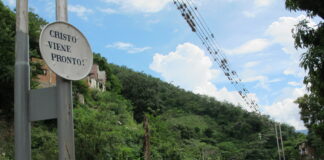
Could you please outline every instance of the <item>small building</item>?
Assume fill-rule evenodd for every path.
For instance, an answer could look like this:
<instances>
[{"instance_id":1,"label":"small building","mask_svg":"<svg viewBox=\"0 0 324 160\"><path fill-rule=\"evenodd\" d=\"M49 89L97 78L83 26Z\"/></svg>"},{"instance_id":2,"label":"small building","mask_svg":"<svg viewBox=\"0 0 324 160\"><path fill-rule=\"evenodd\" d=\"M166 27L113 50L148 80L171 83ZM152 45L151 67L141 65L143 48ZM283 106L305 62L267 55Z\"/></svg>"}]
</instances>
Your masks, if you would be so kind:
<instances>
[{"instance_id":1,"label":"small building","mask_svg":"<svg viewBox=\"0 0 324 160\"><path fill-rule=\"evenodd\" d=\"M45 88L52 87L56 85L56 75L53 71L49 69L48 65L41 59L36 58L32 58L31 62L34 63L39 63L41 65L42 73L43 74L38 74L37 77L38 80L37 80L40 84L38 85L42 88Z\"/></svg>"},{"instance_id":2,"label":"small building","mask_svg":"<svg viewBox=\"0 0 324 160\"><path fill-rule=\"evenodd\" d=\"M314 157L314 149L312 147L307 144L307 142L301 142L303 143L299 143L297 147L298 147L299 153L301 160L312 160L316 159Z\"/></svg>"},{"instance_id":3,"label":"small building","mask_svg":"<svg viewBox=\"0 0 324 160\"><path fill-rule=\"evenodd\" d=\"M99 66L97 64L93 64L93 65L89 74L86 78L89 86L91 88L97 89L101 91L105 91L106 90L105 86L106 78L106 73L105 71L101 71L99 70Z\"/></svg>"},{"instance_id":4,"label":"small building","mask_svg":"<svg viewBox=\"0 0 324 160\"><path fill-rule=\"evenodd\" d=\"M93 65L90 72L88 76L83 79L84 80L86 81L89 87L89 88L101 90L99 91L105 91L106 89L105 85L106 81L106 73L105 71L101 71L100 72L99 67L97 64L93 64ZM32 58L32 63L39 63L41 66L42 70L42 74L37 75L37 80L40 84L38 85L42 88L45 88L52 87L56 85L56 74L52 71L50 69L46 63L41 59L36 58Z\"/></svg>"}]
</instances>

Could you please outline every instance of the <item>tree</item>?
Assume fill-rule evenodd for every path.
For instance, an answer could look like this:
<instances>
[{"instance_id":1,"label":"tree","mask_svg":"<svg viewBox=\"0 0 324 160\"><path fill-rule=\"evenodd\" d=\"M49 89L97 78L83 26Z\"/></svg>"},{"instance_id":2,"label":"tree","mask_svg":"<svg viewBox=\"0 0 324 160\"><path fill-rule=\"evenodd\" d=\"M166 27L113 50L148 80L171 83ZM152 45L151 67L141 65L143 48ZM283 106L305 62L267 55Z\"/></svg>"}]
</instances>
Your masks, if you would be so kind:
<instances>
[{"instance_id":1,"label":"tree","mask_svg":"<svg viewBox=\"0 0 324 160\"><path fill-rule=\"evenodd\" d=\"M13 85L14 80L15 46L15 32L16 26L15 17L15 13L12 11L0 1L0 52L1 50L0 59L0 97L1 101L0 110L0 118L3 117L9 121L13 118L13 113L14 83ZM39 36L41 31L40 27L48 23L37 15L29 11L29 31L30 53L31 57L40 57L38 43ZM36 78L37 73L41 72L40 65L35 63L31 63L31 78ZM34 82L35 81L31 81L32 87L35 87Z\"/></svg>"},{"instance_id":2,"label":"tree","mask_svg":"<svg viewBox=\"0 0 324 160\"><path fill-rule=\"evenodd\" d=\"M314 132L322 138L324 142L324 133L323 135L324 127L324 25L322 21L315 27L310 27L307 20L301 20L293 32L293 36L295 40L295 47L307 49L307 51L302 55L301 60L300 66L309 73L304 77L304 83L309 91L310 91L310 95L305 95L297 99L296 102L301 110L301 118L304 122L309 130L314 130ZM301 10L302 11L306 11L310 18L317 16L324 18L324 1L320 0L286 0L286 5L287 9L295 11Z\"/></svg>"},{"instance_id":3,"label":"tree","mask_svg":"<svg viewBox=\"0 0 324 160\"><path fill-rule=\"evenodd\" d=\"M300 10L305 11L307 12L309 16L315 16L317 15L321 17L322 18L324 18L324 2L321 0L311 0L313 1L305 0L286 0L286 8L292 11L296 11Z\"/></svg>"},{"instance_id":4,"label":"tree","mask_svg":"<svg viewBox=\"0 0 324 160\"><path fill-rule=\"evenodd\" d=\"M14 69L14 58L15 26L15 14L7 7L0 1L0 52L1 50L0 59L1 59L0 64L0 97L1 101L0 112L0 118L5 117L3 118L10 119L13 117L13 97L14 93L13 91Z\"/></svg>"},{"instance_id":5,"label":"tree","mask_svg":"<svg viewBox=\"0 0 324 160\"><path fill-rule=\"evenodd\" d=\"M322 152L324 145L324 25L323 21L319 22L316 27L309 26L309 22L306 20L301 20L293 32L293 36L295 40L295 47L307 49L307 51L302 54L300 66L309 73L304 77L304 82L310 94L305 94L304 96L297 99L296 102L301 110L301 118L304 122L310 133L307 138L308 142L315 148L315 156L319 158L324 156ZM287 9L294 11L306 11L309 18L314 18L312 17L318 16L324 19L324 0L286 0L286 5ZM321 142L317 141L314 141L314 139L321 139Z\"/></svg>"},{"instance_id":6,"label":"tree","mask_svg":"<svg viewBox=\"0 0 324 160\"><path fill-rule=\"evenodd\" d=\"M144 114L146 113L156 115L160 113L162 109L162 107L159 90L160 89L159 84L160 84L158 79L154 78L143 73L137 73L125 67L117 68L119 67L112 67L114 74L118 77L122 84L121 83L122 88L121 93L124 97L130 100L134 106L134 117L138 122L142 122L144 119Z\"/></svg>"},{"instance_id":7,"label":"tree","mask_svg":"<svg viewBox=\"0 0 324 160\"><path fill-rule=\"evenodd\" d=\"M122 88L122 86L117 76L115 76L112 72L112 70L108 63L106 58L101 56L99 53L95 53L92 55L94 55L93 59L94 63L98 65L100 69L100 70L104 70L106 73L106 89L113 92L118 93L120 93Z\"/></svg>"}]
</instances>

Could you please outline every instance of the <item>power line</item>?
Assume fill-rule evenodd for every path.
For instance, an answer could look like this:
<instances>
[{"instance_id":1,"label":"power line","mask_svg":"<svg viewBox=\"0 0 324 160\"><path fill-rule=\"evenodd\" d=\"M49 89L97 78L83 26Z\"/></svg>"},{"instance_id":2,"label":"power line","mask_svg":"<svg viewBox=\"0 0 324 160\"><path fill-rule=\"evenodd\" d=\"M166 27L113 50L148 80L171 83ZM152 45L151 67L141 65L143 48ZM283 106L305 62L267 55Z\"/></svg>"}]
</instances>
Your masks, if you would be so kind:
<instances>
[{"instance_id":1,"label":"power line","mask_svg":"<svg viewBox=\"0 0 324 160\"><path fill-rule=\"evenodd\" d=\"M259 114L259 107L255 100L248 96L249 92L246 88L241 82L243 81L238 76L237 72L231 69L230 64L224 53L222 53L216 42L214 34L210 30L205 21L198 10L197 6L193 4L192 0L173 0L174 3L187 23L191 29L198 37L207 51L223 72L224 74L237 91L242 98L246 105Z\"/></svg>"},{"instance_id":2,"label":"power line","mask_svg":"<svg viewBox=\"0 0 324 160\"><path fill-rule=\"evenodd\" d=\"M230 64L225 55L220 49L217 44L214 35L211 31L203 17L198 10L198 7L194 4L192 0L173 0L174 3L184 19L187 23L191 29L198 37L201 41L203 45L212 58L218 65L230 82L238 92L241 97L247 106L251 108L255 112L259 115L261 115L259 110L259 106L253 98L249 96L249 92L246 88L242 83L242 79L238 76L237 72L231 69ZM285 160L284 149L280 123L279 126L279 135L277 130L277 126L275 123L275 130L278 150L279 160L282 158ZM261 141L261 132L259 135Z\"/></svg>"},{"instance_id":3,"label":"power line","mask_svg":"<svg viewBox=\"0 0 324 160\"><path fill-rule=\"evenodd\" d=\"M215 53L219 55L221 59L221 63L223 63L219 66L222 70L223 68L224 73L234 86L237 90L240 90L239 93L242 97L245 102L249 104L248 100L249 101L247 96L248 92L242 85L237 82L241 80L239 79L234 79L238 77L235 71L230 72L229 68L229 62L226 58L224 54L223 55L217 47L216 47L216 51L213 53ZM190 14L190 7L192 12L197 16L198 21L195 21L199 24L198 27L201 26L203 27L196 29L198 30L202 28L203 35L207 42L210 40L213 40L211 43L213 49L213 47L215 47L214 37L212 33L207 33L210 31L207 30L211 30L206 26L206 28L204 23L203 25L203 21L205 20L199 20L202 19L196 13L196 11L200 14L198 11L197 7L193 7L196 9L192 9L191 5L190 4L188 9ZM183 6L177 7L181 9L181 11L186 11L186 4L183 0L182 2ZM188 21L187 22L192 22L187 20L189 19L188 12L187 14L182 12L182 15L187 15L183 17ZM230 73L237 76L234 78L230 76L232 76ZM209 52L210 52L210 47L206 47ZM187 23L191 26L193 26L189 23ZM251 104L253 105L253 101ZM194 16L193 19L195 20ZM200 34L199 32L196 33ZM195 31L195 29L192 30ZM203 32L208 32L206 33Z\"/></svg>"}]
</instances>

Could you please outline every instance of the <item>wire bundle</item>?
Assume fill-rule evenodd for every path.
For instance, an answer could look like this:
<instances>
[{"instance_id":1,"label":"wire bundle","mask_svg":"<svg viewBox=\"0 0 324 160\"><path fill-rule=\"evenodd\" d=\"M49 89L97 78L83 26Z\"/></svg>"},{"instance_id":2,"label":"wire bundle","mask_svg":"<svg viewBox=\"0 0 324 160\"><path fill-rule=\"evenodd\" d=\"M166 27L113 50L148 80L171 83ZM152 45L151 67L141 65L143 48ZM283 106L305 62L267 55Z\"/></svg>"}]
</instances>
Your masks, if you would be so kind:
<instances>
[{"instance_id":1,"label":"wire bundle","mask_svg":"<svg viewBox=\"0 0 324 160\"><path fill-rule=\"evenodd\" d=\"M256 113L260 114L258 105L252 97L248 96L249 92L241 82L243 81L239 77L236 71L232 70L228 61L224 53L221 52L220 47L218 47L216 42L214 38L214 34L210 30L205 21L199 12L197 7L193 4L192 0L173 0L174 4L180 12L182 16L187 23L191 29L198 37L201 41L203 45L212 58L214 62L216 62L221 70L222 70L224 74L230 82L238 92L238 93L242 98L247 106L251 108Z\"/></svg>"}]
</instances>

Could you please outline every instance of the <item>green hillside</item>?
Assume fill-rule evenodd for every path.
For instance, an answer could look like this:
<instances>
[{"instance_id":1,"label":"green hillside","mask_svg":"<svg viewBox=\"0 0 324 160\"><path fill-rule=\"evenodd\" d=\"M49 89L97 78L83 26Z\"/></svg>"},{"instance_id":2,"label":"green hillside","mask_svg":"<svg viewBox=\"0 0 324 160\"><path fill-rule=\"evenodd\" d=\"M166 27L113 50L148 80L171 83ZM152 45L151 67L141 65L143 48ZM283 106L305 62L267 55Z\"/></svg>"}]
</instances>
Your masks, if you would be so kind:
<instances>
[{"instance_id":1,"label":"green hillside","mask_svg":"<svg viewBox=\"0 0 324 160\"><path fill-rule=\"evenodd\" d=\"M262 116L242 110L239 106L235 106L229 103L217 101L213 98L201 95L197 95L179 88L143 73L138 73L126 68L110 64L112 71L119 79L122 84L122 88L121 93L125 98L129 99L134 107L133 111L136 122L141 122L144 114L148 115L150 122L152 155L153 159L254 159L277 159L275 131L274 133L273 122L266 116ZM283 125L283 136L285 143L286 153L290 159L297 159L297 144L304 140L305 136L295 132L291 126Z\"/></svg>"},{"instance_id":2,"label":"green hillside","mask_svg":"<svg viewBox=\"0 0 324 160\"><path fill-rule=\"evenodd\" d=\"M143 159L145 150L153 160L273 160L278 159L277 147L273 124L269 117L247 112L239 107L226 102L221 102L209 97L192 93L148 75L123 67L108 63L100 54L94 54L94 62L98 64L101 70L105 70L107 74L106 92L101 92L88 88L84 81L73 81L75 136L76 156L78 160L132 160ZM9 160L14 159L13 142L13 82L14 58L15 14L0 2L0 89L0 97L1 101L0 112L0 160ZM56 119L32 123L32 156L34 160L57 159L58 154L56 128ZM286 159L298 159L298 151L296 147L298 143L305 141L306 136L297 132L290 126L282 124L282 130L285 149ZM39 57L38 38L40 31L40 26L46 24L44 20L30 12L30 49L31 57ZM31 64L31 71L34 78L40 71L40 64ZM82 104L78 101L78 94L83 94L86 103ZM37 88L37 82L32 80L32 88Z\"/></svg>"}]
</instances>

